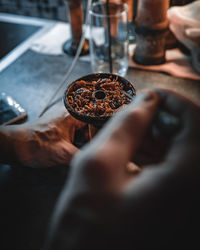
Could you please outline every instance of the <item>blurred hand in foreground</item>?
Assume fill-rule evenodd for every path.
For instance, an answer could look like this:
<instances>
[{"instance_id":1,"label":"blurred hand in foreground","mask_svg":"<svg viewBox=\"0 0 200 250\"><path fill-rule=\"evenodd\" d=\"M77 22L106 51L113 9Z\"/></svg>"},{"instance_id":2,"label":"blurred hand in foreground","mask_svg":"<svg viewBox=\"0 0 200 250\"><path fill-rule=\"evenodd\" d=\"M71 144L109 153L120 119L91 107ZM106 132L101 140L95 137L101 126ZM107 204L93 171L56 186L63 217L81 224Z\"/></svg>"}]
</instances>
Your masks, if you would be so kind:
<instances>
[{"instance_id":1,"label":"blurred hand in foreground","mask_svg":"<svg viewBox=\"0 0 200 250\"><path fill-rule=\"evenodd\" d=\"M185 98L173 92L164 90L153 90L139 95L124 111L115 115L100 133L73 158L71 172L56 207L49 232L46 249L75 249L79 250L84 249L102 249L106 250L119 249L169 249L173 248L180 249L184 246L193 247L198 243L198 231L195 226L199 226L199 206L200 170L199 166L200 158L199 148L200 144L200 108ZM176 134L166 135L152 132L155 124L155 116L161 108L180 120L180 126ZM149 159L147 164L141 167L141 172L136 176L128 172L126 167L129 162L141 158L141 154ZM160 159L157 163L156 156Z\"/></svg>"}]
</instances>

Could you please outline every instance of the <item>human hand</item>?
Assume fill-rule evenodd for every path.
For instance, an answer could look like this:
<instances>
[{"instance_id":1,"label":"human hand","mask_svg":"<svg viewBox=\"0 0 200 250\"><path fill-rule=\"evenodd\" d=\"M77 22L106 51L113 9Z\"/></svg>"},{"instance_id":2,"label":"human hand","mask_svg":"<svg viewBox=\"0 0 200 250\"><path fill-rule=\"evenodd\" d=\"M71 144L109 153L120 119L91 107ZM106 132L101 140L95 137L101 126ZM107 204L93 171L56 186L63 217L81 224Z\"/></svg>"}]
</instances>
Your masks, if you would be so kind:
<instances>
[{"instance_id":1,"label":"human hand","mask_svg":"<svg viewBox=\"0 0 200 250\"><path fill-rule=\"evenodd\" d=\"M47 244L47 249L117 249L145 249L154 247L154 249L168 249L173 244L179 243L179 247L187 242L191 243L190 232L194 233L193 227L194 217L198 226L199 219L197 201L199 201L198 195L200 176L199 163L200 159L199 150L200 133L199 128L200 123L199 108L183 97L170 91L156 90L137 97L135 102L129 105L127 109L116 115L98 135L80 152L76 155L72 162L71 175L62 193L54 214ZM180 127L176 134L171 137L157 133L153 139L152 124L158 109L165 110L179 119ZM142 152L144 157L148 156L148 163L136 177L127 171L126 166L129 161L135 161ZM162 148L160 153L159 162L155 163L155 155L152 148L158 149ZM161 143L165 145L160 147Z\"/></svg>"},{"instance_id":2,"label":"human hand","mask_svg":"<svg viewBox=\"0 0 200 250\"><path fill-rule=\"evenodd\" d=\"M187 47L190 51L191 52L192 64L195 70L200 74L200 14L199 16L200 10L200 1L193 1L192 3L182 6L177 6L171 7L168 11L169 26L171 30L179 41Z\"/></svg>"},{"instance_id":3,"label":"human hand","mask_svg":"<svg viewBox=\"0 0 200 250\"><path fill-rule=\"evenodd\" d=\"M172 31L179 41L183 43L188 49L199 46L200 42L200 18L199 14L200 8L200 1L196 1L189 4L182 6L177 6L171 7L168 11L167 15L169 20L169 26Z\"/></svg>"},{"instance_id":4,"label":"human hand","mask_svg":"<svg viewBox=\"0 0 200 250\"><path fill-rule=\"evenodd\" d=\"M17 125L1 126L0 129L1 148L0 159L2 163L24 165L24 166L37 168L38 167L49 167L61 165L67 165L70 163L72 156L79 150L73 144L75 132L78 129L86 125L85 124L75 119L70 115L63 109L59 109L55 111L57 112L50 113L32 122L29 122L21 125Z\"/></svg>"}]
</instances>

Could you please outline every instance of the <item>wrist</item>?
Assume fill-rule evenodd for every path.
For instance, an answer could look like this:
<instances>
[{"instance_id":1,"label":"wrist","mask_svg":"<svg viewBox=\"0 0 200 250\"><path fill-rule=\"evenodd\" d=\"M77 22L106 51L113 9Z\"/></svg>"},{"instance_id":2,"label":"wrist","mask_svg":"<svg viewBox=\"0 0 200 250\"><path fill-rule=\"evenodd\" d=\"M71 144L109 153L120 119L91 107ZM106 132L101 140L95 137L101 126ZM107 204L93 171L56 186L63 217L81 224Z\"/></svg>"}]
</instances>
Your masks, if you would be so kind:
<instances>
[{"instance_id":1,"label":"wrist","mask_svg":"<svg viewBox=\"0 0 200 250\"><path fill-rule=\"evenodd\" d=\"M11 164L15 162L16 162L16 157L15 153L13 140L12 133L6 126L2 126L0 129L0 163L5 164Z\"/></svg>"}]
</instances>

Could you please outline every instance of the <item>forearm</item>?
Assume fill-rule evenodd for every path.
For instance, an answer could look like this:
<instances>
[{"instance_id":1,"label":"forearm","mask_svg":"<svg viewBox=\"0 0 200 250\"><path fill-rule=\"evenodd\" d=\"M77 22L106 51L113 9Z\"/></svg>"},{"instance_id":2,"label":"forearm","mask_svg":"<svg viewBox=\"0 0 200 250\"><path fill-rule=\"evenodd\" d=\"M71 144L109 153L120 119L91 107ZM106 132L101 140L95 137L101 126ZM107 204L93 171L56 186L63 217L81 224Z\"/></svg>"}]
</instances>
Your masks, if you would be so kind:
<instances>
[{"instance_id":1,"label":"forearm","mask_svg":"<svg viewBox=\"0 0 200 250\"><path fill-rule=\"evenodd\" d=\"M34 143L33 139L30 135L30 131L23 125L11 125L7 126L0 126L0 163L5 164L10 164L17 165L15 164L22 165L26 165L27 158L31 158L29 156L31 152L30 147L28 142ZM30 151L29 155L26 153Z\"/></svg>"},{"instance_id":2,"label":"forearm","mask_svg":"<svg viewBox=\"0 0 200 250\"><path fill-rule=\"evenodd\" d=\"M16 162L16 157L14 149L13 139L11 130L9 129L5 126L1 126L0 129L0 163L7 164L13 163Z\"/></svg>"}]
</instances>

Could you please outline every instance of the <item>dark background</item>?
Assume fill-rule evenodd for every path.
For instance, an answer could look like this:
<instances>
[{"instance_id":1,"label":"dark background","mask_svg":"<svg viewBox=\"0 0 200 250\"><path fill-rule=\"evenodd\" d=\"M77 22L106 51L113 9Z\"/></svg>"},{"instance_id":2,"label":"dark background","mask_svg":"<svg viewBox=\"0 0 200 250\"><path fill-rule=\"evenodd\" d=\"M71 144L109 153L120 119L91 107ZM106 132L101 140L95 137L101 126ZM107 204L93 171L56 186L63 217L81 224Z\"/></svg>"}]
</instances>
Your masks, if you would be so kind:
<instances>
[{"instance_id":1,"label":"dark background","mask_svg":"<svg viewBox=\"0 0 200 250\"><path fill-rule=\"evenodd\" d=\"M17 14L27 16L37 17L51 19L63 21L67 21L67 1L63 0L0 0L0 12L4 12L13 14ZM86 4L87 0L82 0L84 9Z\"/></svg>"},{"instance_id":2,"label":"dark background","mask_svg":"<svg viewBox=\"0 0 200 250\"><path fill-rule=\"evenodd\" d=\"M37 17L51 19L63 21L67 21L68 20L67 16L67 0L0 0L0 12L4 12L13 14L17 14L27 16ZM170 0L171 5L183 5L195 1L193 0ZM82 0L83 8L84 9L86 8L87 0ZM133 0L133 4L138 1L139 0ZM93 0L94 2L98 0ZM126 2L126 0L121 1ZM117 0L115 1L119 1L121 0Z\"/></svg>"}]
</instances>

